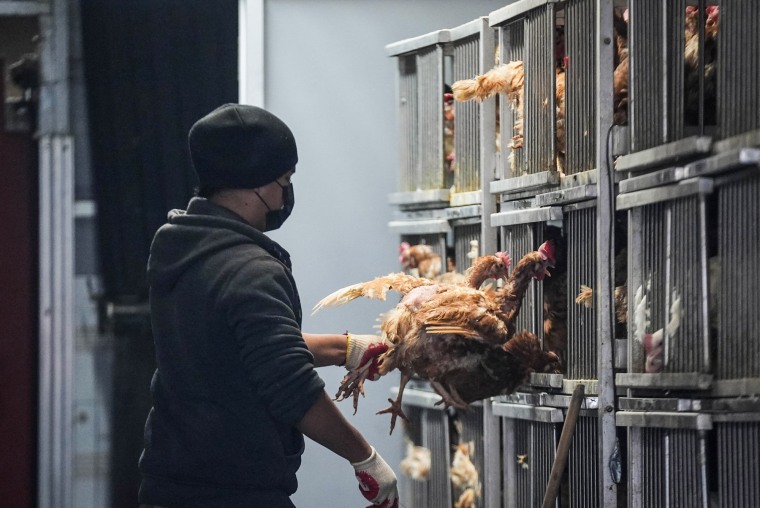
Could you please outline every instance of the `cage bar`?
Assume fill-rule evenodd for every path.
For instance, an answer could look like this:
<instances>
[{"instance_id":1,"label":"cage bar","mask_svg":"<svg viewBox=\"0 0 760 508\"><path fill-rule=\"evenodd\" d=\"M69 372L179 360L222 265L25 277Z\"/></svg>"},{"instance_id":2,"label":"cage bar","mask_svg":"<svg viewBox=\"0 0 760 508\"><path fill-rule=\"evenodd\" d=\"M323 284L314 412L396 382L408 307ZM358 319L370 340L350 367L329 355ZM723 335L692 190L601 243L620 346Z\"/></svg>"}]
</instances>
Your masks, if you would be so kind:
<instances>
[{"instance_id":1,"label":"cage bar","mask_svg":"<svg viewBox=\"0 0 760 508\"><path fill-rule=\"evenodd\" d=\"M418 388L407 386L404 392L403 407L405 413L409 418L409 423L404 424L406 436L415 444L427 448L431 453L431 462L428 478L424 481L416 481L404 476L406 484L411 486L410 493L402 502L408 507L425 508L432 506L452 506L452 492L450 480L450 467L451 461L449 417L442 405L434 405L441 398L431 390L422 389L427 383L417 381Z\"/></svg>"},{"instance_id":2,"label":"cage bar","mask_svg":"<svg viewBox=\"0 0 760 508\"><path fill-rule=\"evenodd\" d=\"M453 180L451 173L444 169L445 161L443 144L444 138L444 99L445 59L449 37L449 30L439 30L421 36L389 44L386 49L390 55L398 58L398 110L401 153L400 168L400 193L408 193L449 188ZM403 195L395 199L403 201L415 198Z\"/></svg>"},{"instance_id":3,"label":"cage bar","mask_svg":"<svg viewBox=\"0 0 760 508\"><path fill-rule=\"evenodd\" d=\"M628 310L628 374L617 376L618 383L627 386L652 386L656 381L647 376L637 376L632 373L669 374L672 381L677 373L709 373L711 369L711 356L707 320L707 281L706 196L713 191L712 180L696 179L679 185L663 187L619 195L617 199L618 209L629 209ZM644 344L646 334L663 334L662 352L650 351L648 368ZM677 317L678 325L671 334L666 326L675 322ZM655 369L654 359L661 359L661 370ZM700 389L695 386L679 386L686 389ZM650 313L646 317L644 308Z\"/></svg>"},{"instance_id":4,"label":"cage bar","mask_svg":"<svg viewBox=\"0 0 760 508\"><path fill-rule=\"evenodd\" d=\"M565 153L564 174L572 174L592 170L596 165L596 136L597 104L595 88L596 78L597 31L596 24L596 0L570 0L565 5L565 27L564 32L565 54L567 58L567 67L565 71L566 87L566 107L564 118L565 143L558 134L558 158L562 156L563 144ZM561 132L558 124L558 133Z\"/></svg>"},{"instance_id":5,"label":"cage bar","mask_svg":"<svg viewBox=\"0 0 760 508\"><path fill-rule=\"evenodd\" d=\"M760 49L760 31L757 24L760 19L760 4L752 0L720 0L719 24L717 86L718 92L717 103L721 137L726 138L760 128L760 60L757 56ZM708 5L718 2L708 1Z\"/></svg>"},{"instance_id":6,"label":"cage bar","mask_svg":"<svg viewBox=\"0 0 760 508\"><path fill-rule=\"evenodd\" d=\"M579 292L582 284L594 288L596 276L596 210L595 203L591 202L584 207L565 211L565 224L567 231L567 303L568 307L567 318L567 357L566 378L578 380L583 379L597 379L597 349L596 316L594 309L575 302L575 298Z\"/></svg>"},{"instance_id":7,"label":"cage bar","mask_svg":"<svg viewBox=\"0 0 760 508\"><path fill-rule=\"evenodd\" d=\"M739 508L753 506L760 506L760 461L758 461L758 451L760 451L760 413L740 416L750 416L749 421L728 421L715 423L717 461L708 463L712 474L718 477L717 505L724 508Z\"/></svg>"},{"instance_id":8,"label":"cage bar","mask_svg":"<svg viewBox=\"0 0 760 508\"><path fill-rule=\"evenodd\" d=\"M598 485L599 481L598 462L599 449L598 444L598 425L595 418L595 412L585 412L578 417L570 448L568 459L568 478L566 488L570 508L595 508L602 505L600 502Z\"/></svg>"},{"instance_id":9,"label":"cage bar","mask_svg":"<svg viewBox=\"0 0 760 508\"><path fill-rule=\"evenodd\" d=\"M626 469L628 473L628 508L684 506L705 508L709 506L707 463L707 433L712 427L712 422L708 415L693 413L656 413L618 412L617 417L618 425L628 427L628 449Z\"/></svg>"},{"instance_id":10,"label":"cage bar","mask_svg":"<svg viewBox=\"0 0 760 508\"><path fill-rule=\"evenodd\" d=\"M760 171L756 168L732 174L716 180L717 208L716 226L717 248L709 259L710 314L711 331L716 337L715 343L716 351L715 373L722 395L749 395L760 390L760 315L757 311L760 300L757 290L760 280L757 270L733 269L732 267L754 267L760 260L760 235L750 233L756 231L760 218Z\"/></svg>"},{"instance_id":11,"label":"cage bar","mask_svg":"<svg viewBox=\"0 0 760 508\"><path fill-rule=\"evenodd\" d=\"M556 70L555 47L558 5L552 0L521 0L489 14L489 22L499 30L499 43L500 61L504 63L516 60L523 61L524 79L522 113L522 148L510 149L511 143L520 132L514 128L519 123L519 116L504 99L500 101L501 135L502 143L501 174L511 178L548 172L557 174L556 131Z\"/></svg>"},{"instance_id":12,"label":"cage bar","mask_svg":"<svg viewBox=\"0 0 760 508\"><path fill-rule=\"evenodd\" d=\"M493 414L501 419L503 444L503 508L511 508L541 506L555 455L563 415L561 409L538 407L499 402L493 402ZM554 505L560 508L559 496Z\"/></svg>"}]
</instances>

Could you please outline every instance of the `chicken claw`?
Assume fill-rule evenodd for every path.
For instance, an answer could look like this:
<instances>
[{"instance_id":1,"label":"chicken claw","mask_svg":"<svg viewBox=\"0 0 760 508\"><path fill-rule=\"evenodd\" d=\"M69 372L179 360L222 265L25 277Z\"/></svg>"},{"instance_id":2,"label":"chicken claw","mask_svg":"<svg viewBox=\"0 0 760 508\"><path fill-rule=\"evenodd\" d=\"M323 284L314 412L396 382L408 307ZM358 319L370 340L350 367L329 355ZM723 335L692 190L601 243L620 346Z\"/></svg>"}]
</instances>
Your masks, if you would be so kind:
<instances>
[{"instance_id":1,"label":"chicken claw","mask_svg":"<svg viewBox=\"0 0 760 508\"><path fill-rule=\"evenodd\" d=\"M364 386L364 382L368 377L372 362L367 362L364 365L350 371L344 376L334 400L339 402L351 396L353 397L353 401L354 415L357 412L359 396L365 397Z\"/></svg>"},{"instance_id":2,"label":"chicken claw","mask_svg":"<svg viewBox=\"0 0 760 508\"><path fill-rule=\"evenodd\" d=\"M389 398L388 400L391 404L391 406L385 409L381 410L376 413L377 415L382 414L390 414L392 415L391 419L390 430L389 434L393 434L392 433L394 429L397 416L399 416L408 422L409 420L405 414L403 410L401 405L400 400L394 400Z\"/></svg>"}]
</instances>

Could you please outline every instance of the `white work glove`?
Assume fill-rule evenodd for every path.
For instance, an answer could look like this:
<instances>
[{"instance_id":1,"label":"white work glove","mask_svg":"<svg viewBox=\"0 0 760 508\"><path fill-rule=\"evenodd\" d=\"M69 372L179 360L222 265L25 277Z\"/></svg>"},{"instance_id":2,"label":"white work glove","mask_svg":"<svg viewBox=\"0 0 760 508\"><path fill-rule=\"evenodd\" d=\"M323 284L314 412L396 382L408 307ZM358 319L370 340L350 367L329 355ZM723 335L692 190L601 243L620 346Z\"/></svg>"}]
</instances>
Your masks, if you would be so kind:
<instances>
[{"instance_id":1,"label":"white work glove","mask_svg":"<svg viewBox=\"0 0 760 508\"><path fill-rule=\"evenodd\" d=\"M351 463L355 470L355 475L359 483L359 489L364 497L373 503L373 505L383 508L398 508L398 500L397 479L395 474L388 464L384 460L376 451L372 446L372 452L369 458L363 461L355 463Z\"/></svg>"},{"instance_id":2,"label":"white work glove","mask_svg":"<svg viewBox=\"0 0 760 508\"><path fill-rule=\"evenodd\" d=\"M378 371L378 357L387 351L388 347L379 336L373 335L357 335L348 333L347 340L345 368L350 371L366 365L371 362L368 368L367 379L374 381L379 379L380 375Z\"/></svg>"}]
</instances>

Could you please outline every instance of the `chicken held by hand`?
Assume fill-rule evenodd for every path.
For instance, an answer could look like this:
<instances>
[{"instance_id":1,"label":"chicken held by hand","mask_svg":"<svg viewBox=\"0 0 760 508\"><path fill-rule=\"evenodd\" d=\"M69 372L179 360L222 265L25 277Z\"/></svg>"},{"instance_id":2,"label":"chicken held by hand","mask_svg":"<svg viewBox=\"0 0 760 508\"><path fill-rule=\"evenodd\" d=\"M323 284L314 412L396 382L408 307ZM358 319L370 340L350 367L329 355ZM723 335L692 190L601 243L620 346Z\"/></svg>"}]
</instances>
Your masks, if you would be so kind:
<instances>
[{"instance_id":1,"label":"chicken held by hand","mask_svg":"<svg viewBox=\"0 0 760 508\"><path fill-rule=\"evenodd\" d=\"M345 288L328 297L315 308L341 304L361 296L384 299L387 291L394 288L404 295L400 303L386 314L380 329L389 343L389 350L379 358L379 373L383 375L396 369L401 370L401 384L398 395L389 408L379 412L392 414L391 432L397 416L405 417L401 408L404 387L413 375L426 379L441 397L444 404L465 409L470 402L511 390L520 385L531 371L543 371L546 366L558 360L556 354L543 352L536 337L526 332L514 343L512 338L524 294L533 279L542 280L555 261L551 244L547 242L537 250L526 254L517 265L502 288L480 290L470 286L418 283L415 288L408 286L406 278L391 285L383 278ZM358 396L345 382L338 394Z\"/></svg>"},{"instance_id":2,"label":"chicken held by hand","mask_svg":"<svg viewBox=\"0 0 760 508\"><path fill-rule=\"evenodd\" d=\"M499 252L494 255L482 256L476 259L473 264L465 273L465 280L463 285L446 284L403 273L395 273L376 278L371 281L355 284L338 290L324 298L313 308L312 315L325 307L339 306L361 297L385 300L389 291L395 291L403 295L401 304L385 315L381 329L384 341L394 345L400 341L400 334L404 334L415 325L414 313L417 306L426 300L428 296L451 286L472 288L477 290L487 280L498 280L507 278L511 261L506 253ZM353 396L354 413L357 409L359 395L364 395L363 385L369 374L369 364L349 371L344 378L336 395L338 401ZM381 373L382 376L393 368L391 368Z\"/></svg>"}]
</instances>

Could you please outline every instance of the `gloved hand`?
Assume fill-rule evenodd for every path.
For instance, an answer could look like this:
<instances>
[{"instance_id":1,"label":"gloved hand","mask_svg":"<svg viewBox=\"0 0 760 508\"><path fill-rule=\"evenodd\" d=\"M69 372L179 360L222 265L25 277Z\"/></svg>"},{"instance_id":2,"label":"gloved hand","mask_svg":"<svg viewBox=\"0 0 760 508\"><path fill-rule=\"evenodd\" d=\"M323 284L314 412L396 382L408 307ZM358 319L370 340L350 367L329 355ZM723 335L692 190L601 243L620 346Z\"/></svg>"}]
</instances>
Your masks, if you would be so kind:
<instances>
[{"instance_id":1,"label":"gloved hand","mask_svg":"<svg viewBox=\"0 0 760 508\"><path fill-rule=\"evenodd\" d=\"M379 336L373 335L357 335L348 333L347 337L346 360L344 365L347 370L353 370L363 366L370 362L368 369L367 379L374 381L380 378L378 371L378 357L388 350L388 346L382 340Z\"/></svg>"},{"instance_id":2,"label":"gloved hand","mask_svg":"<svg viewBox=\"0 0 760 508\"><path fill-rule=\"evenodd\" d=\"M398 500L397 479L395 474L388 464L384 460L376 451L372 446L372 452L369 458L363 461L355 463L351 463L355 470L355 475L359 483L359 489L364 497L370 501L376 506L384 508L398 508Z\"/></svg>"}]
</instances>

